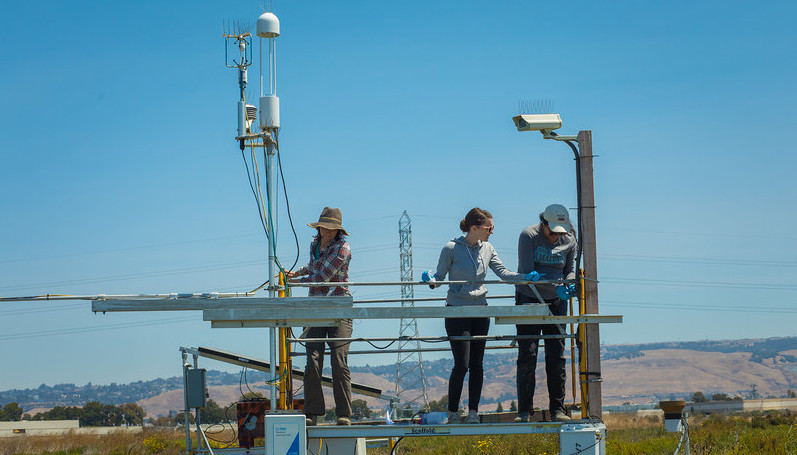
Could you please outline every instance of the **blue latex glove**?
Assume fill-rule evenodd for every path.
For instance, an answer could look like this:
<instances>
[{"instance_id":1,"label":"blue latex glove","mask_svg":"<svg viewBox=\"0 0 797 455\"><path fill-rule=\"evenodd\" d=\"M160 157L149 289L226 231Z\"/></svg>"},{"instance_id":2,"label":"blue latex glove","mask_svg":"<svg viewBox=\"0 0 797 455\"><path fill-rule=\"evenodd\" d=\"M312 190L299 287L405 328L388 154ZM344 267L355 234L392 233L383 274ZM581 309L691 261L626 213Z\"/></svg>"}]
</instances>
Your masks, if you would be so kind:
<instances>
[{"instance_id":1,"label":"blue latex glove","mask_svg":"<svg viewBox=\"0 0 797 455\"><path fill-rule=\"evenodd\" d=\"M575 284L570 284L568 285L562 285L557 287L556 290L557 296L562 300L568 300L574 297L576 293Z\"/></svg>"},{"instance_id":2,"label":"blue latex glove","mask_svg":"<svg viewBox=\"0 0 797 455\"><path fill-rule=\"evenodd\" d=\"M533 271L528 273L525 277L525 281L529 281L536 282L543 278L544 278L545 274L541 274L536 271Z\"/></svg>"},{"instance_id":3,"label":"blue latex glove","mask_svg":"<svg viewBox=\"0 0 797 455\"><path fill-rule=\"evenodd\" d=\"M436 280L433 275L433 271L423 271L422 274L421 278L424 283L429 283L429 287L434 290L435 286L434 284L433 284Z\"/></svg>"}]
</instances>

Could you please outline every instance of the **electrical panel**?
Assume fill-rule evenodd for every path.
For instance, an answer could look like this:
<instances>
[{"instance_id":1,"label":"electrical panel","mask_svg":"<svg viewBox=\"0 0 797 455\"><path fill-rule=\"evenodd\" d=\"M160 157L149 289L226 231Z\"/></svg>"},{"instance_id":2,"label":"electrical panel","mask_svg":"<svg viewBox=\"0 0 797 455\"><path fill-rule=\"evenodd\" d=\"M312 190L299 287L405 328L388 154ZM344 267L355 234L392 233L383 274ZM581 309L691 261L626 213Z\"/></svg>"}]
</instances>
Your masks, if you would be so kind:
<instances>
[{"instance_id":1,"label":"electrical panel","mask_svg":"<svg viewBox=\"0 0 797 455\"><path fill-rule=\"evenodd\" d=\"M188 369L186 373L186 393L189 408L204 408L207 403L206 369Z\"/></svg>"}]
</instances>

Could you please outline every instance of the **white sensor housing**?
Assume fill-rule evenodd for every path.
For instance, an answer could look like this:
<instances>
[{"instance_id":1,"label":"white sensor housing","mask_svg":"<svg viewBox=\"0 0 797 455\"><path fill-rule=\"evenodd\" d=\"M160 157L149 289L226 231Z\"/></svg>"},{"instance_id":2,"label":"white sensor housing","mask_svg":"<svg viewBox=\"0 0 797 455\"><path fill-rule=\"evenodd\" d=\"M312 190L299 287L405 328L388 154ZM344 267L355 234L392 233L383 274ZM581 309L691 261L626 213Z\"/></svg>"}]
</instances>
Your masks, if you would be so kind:
<instances>
[{"instance_id":1,"label":"white sensor housing","mask_svg":"<svg viewBox=\"0 0 797 455\"><path fill-rule=\"evenodd\" d=\"M276 95L268 95L260 98L260 125L261 129L269 129L280 128L279 99Z\"/></svg>"},{"instance_id":2,"label":"white sensor housing","mask_svg":"<svg viewBox=\"0 0 797 455\"><path fill-rule=\"evenodd\" d=\"M523 114L512 117L518 131L549 131L557 129L562 126L562 121L559 114Z\"/></svg>"},{"instance_id":3,"label":"white sensor housing","mask_svg":"<svg viewBox=\"0 0 797 455\"><path fill-rule=\"evenodd\" d=\"M266 12L257 18L256 33L259 38L274 38L280 35L280 25L278 17L270 12Z\"/></svg>"}]
</instances>

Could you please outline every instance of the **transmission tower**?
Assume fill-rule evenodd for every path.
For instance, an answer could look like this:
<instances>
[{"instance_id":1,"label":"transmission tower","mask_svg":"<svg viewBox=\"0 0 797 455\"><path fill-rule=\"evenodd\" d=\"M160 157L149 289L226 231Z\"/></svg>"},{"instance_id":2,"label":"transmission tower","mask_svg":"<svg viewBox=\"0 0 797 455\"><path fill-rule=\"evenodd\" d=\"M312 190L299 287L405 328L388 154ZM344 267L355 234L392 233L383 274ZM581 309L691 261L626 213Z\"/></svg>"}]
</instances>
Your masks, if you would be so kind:
<instances>
[{"instance_id":1,"label":"transmission tower","mask_svg":"<svg viewBox=\"0 0 797 455\"><path fill-rule=\"evenodd\" d=\"M428 399L425 376L420 349L420 342L414 339L406 339L418 337L418 332L416 319L401 319L400 323L396 381L395 394L405 408L408 404L411 409L428 408ZM401 282L413 282L411 221L406 211L404 211L399 221ZM414 289L412 285L401 285L402 307L414 307Z\"/></svg>"}]
</instances>

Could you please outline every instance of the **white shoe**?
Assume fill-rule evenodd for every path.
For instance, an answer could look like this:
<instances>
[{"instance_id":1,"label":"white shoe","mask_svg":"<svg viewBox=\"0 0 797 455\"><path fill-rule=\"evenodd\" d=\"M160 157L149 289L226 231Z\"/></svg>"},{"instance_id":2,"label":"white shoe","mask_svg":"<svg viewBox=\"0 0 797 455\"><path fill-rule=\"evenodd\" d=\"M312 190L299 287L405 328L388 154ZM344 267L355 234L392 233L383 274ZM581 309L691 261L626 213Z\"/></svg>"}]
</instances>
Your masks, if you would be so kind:
<instances>
[{"instance_id":1,"label":"white shoe","mask_svg":"<svg viewBox=\"0 0 797 455\"><path fill-rule=\"evenodd\" d=\"M529 412L519 412L517 417L514 418L514 422L517 423L526 423L531 421L530 414Z\"/></svg>"},{"instance_id":2,"label":"white shoe","mask_svg":"<svg viewBox=\"0 0 797 455\"><path fill-rule=\"evenodd\" d=\"M451 424L459 424L463 423L463 421L462 416L458 413L460 412L449 412L448 415L448 423Z\"/></svg>"},{"instance_id":3,"label":"white shoe","mask_svg":"<svg viewBox=\"0 0 797 455\"><path fill-rule=\"evenodd\" d=\"M464 419L463 422L467 424L476 424L481 423L480 418L477 412L471 410Z\"/></svg>"}]
</instances>

